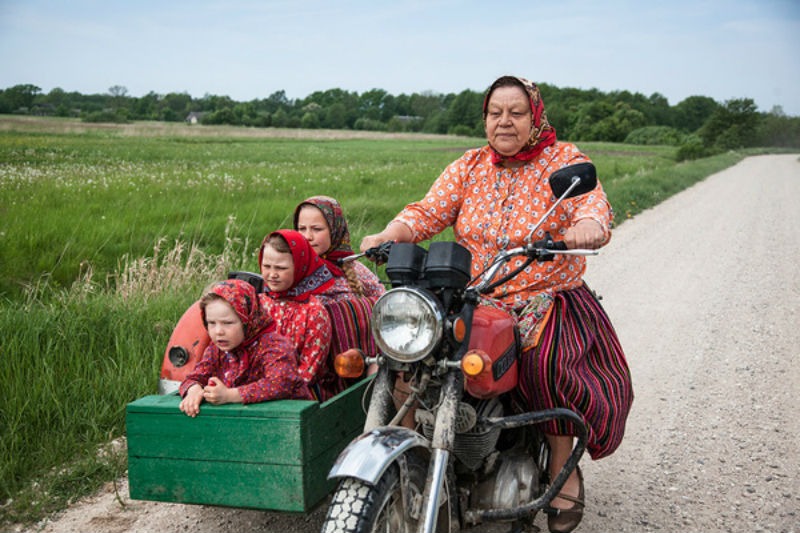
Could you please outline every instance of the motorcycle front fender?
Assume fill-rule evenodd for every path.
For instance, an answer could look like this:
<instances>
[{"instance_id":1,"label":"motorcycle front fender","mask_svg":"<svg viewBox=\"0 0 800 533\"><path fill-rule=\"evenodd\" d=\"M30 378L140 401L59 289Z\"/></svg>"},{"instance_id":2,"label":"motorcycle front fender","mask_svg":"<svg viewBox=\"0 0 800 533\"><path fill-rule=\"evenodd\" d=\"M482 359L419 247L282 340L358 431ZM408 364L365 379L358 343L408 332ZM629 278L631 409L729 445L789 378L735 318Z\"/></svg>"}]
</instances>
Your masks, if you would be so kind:
<instances>
[{"instance_id":1,"label":"motorcycle front fender","mask_svg":"<svg viewBox=\"0 0 800 533\"><path fill-rule=\"evenodd\" d=\"M393 426L382 426L363 434L353 441L341 452L328 475L328 479L348 477L356 478L374 485L393 462L409 449L416 448L430 449L430 442L420 434L408 428Z\"/></svg>"}]
</instances>

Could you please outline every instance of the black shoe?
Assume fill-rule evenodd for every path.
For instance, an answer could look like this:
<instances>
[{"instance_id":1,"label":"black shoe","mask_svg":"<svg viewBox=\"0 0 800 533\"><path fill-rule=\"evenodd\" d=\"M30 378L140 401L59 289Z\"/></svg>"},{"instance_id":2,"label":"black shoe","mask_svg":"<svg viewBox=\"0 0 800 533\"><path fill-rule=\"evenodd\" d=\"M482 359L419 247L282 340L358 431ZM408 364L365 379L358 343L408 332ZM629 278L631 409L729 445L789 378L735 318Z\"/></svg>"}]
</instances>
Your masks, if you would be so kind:
<instances>
[{"instance_id":1,"label":"black shoe","mask_svg":"<svg viewBox=\"0 0 800 533\"><path fill-rule=\"evenodd\" d=\"M580 468L576 466L580 484L579 494L577 498L560 492L557 497L573 502L572 506L566 509L550 508L548 516L548 528L551 533L569 533L575 529L582 520L585 503L583 477Z\"/></svg>"}]
</instances>

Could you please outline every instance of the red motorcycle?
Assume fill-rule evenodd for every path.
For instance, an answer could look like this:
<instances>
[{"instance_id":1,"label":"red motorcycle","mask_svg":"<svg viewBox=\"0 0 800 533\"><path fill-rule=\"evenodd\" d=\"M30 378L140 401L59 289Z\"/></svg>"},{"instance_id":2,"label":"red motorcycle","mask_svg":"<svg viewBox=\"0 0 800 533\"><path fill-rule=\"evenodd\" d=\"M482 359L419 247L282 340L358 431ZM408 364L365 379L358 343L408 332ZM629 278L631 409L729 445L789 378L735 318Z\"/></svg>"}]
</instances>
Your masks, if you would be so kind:
<instances>
[{"instance_id":1,"label":"red motorcycle","mask_svg":"<svg viewBox=\"0 0 800 533\"><path fill-rule=\"evenodd\" d=\"M511 521L513 531L521 531L557 495L584 452L588 434L579 415L565 408L515 414L511 408L510 393L517 385L521 344L514 318L504 310L480 304L481 299L535 261L551 261L557 254L594 255L594 250L570 250L550 237L530 243L533 233L565 198L587 193L596 187L596 172L592 163L582 163L556 171L548 181L557 200L530 233L524 246L500 252L481 277L470 280L471 253L454 242L433 242L427 250L413 244L385 244L365 254L386 264L386 272L393 287L374 303L371 328L380 353L375 357L364 357L354 349L336 357L336 369L347 377L360 376L365 364L376 364L379 369L373 381L364 432L341 453L328 476L339 480L322 529L322 533L410 532L452 532L487 521ZM555 419L571 422L578 440L564 467L554 479L548 479L548 445L536 424ZM405 381L410 394L401 406L395 407L393 392L398 379ZM525 256L523 265L500 277L500 272L510 259ZM413 412L414 430L400 423Z\"/></svg>"}]
</instances>

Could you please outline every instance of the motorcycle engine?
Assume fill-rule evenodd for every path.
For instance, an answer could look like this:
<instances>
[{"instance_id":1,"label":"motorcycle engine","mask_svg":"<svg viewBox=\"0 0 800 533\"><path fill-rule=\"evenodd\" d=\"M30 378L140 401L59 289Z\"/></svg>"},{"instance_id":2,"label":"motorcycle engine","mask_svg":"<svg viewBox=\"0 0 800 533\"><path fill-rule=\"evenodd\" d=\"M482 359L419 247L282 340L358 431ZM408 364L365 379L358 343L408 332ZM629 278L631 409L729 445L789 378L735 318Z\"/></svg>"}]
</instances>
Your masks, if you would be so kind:
<instances>
[{"instance_id":1,"label":"motorcycle engine","mask_svg":"<svg viewBox=\"0 0 800 533\"><path fill-rule=\"evenodd\" d=\"M499 427L488 428L480 423L481 418L502 416L504 411L502 403L496 398L478 401L476 405L460 402L457 410L455 426L456 435L453 454L469 469L474 470L479 468L487 457L494 452L501 431ZM415 413L416 420L422 427L422 432L428 439L432 439L435 416L435 412L420 409Z\"/></svg>"}]
</instances>

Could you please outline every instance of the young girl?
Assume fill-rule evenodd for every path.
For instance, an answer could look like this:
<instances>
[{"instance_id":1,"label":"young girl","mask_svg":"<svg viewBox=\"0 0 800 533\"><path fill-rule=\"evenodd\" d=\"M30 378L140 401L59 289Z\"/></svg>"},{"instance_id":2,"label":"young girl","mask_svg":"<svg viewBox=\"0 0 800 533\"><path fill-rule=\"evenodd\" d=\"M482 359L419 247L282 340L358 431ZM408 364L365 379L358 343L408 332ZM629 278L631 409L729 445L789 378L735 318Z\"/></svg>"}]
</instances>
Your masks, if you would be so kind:
<instances>
[{"instance_id":1,"label":"young girl","mask_svg":"<svg viewBox=\"0 0 800 533\"><path fill-rule=\"evenodd\" d=\"M205 401L217 405L228 403L252 403L285 398L313 399L307 386L298 373L296 354L288 340L278 334L274 323L261 307L258 296L253 286L243 280L228 280L217 283L201 298L200 305L202 318L211 340L198 364L182 383L179 390L182 399L179 409L193 418L199 413L201 403Z\"/></svg>"},{"instance_id":2,"label":"young girl","mask_svg":"<svg viewBox=\"0 0 800 533\"><path fill-rule=\"evenodd\" d=\"M313 196L300 203L294 211L294 228L304 235L318 255L322 258L335 278L333 285L318 296L323 304L331 301L350 300L363 296L376 298L384 293L385 289L376 275L367 267L357 261L350 262L340 266L336 260L355 254L351 247L348 226L340 205L336 199L326 196Z\"/></svg>"},{"instance_id":3,"label":"young girl","mask_svg":"<svg viewBox=\"0 0 800 533\"><path fill-rule=\"evenodd\" d=\"M299 357L299 373L321 402L340 392L341 386L327 363L331 339L331 324L329 315L316 296L331 287L334 282L333 275L302 234L292 230L279 230L268 235L264 240L259 252L259 265L265 281L265 294L261 297L262 304L276 322L279 333L288 338L295 348Z\"/></svg>"}]
</instances>

